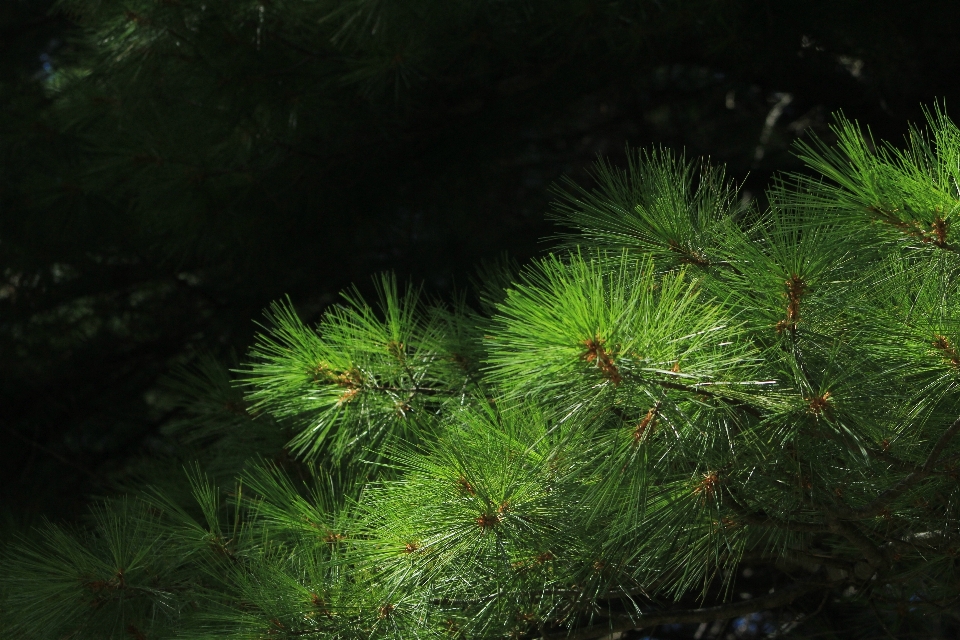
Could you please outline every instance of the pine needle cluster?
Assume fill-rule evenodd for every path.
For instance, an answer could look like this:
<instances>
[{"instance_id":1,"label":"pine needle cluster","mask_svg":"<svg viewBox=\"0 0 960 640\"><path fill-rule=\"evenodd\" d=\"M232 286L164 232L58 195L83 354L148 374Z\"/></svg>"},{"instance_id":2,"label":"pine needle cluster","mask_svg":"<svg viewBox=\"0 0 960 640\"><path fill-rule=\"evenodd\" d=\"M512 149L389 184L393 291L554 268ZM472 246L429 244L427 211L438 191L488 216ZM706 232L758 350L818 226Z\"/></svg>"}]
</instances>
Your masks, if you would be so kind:
<instances>
[{"instance_id":1,"label":"pine needle cluster","mask_svg":"<svg viewBox=\"0 0 960 640\"><path fill-rule=\"evenodd\" d=\"M596 189L561 188L554 218L568 229L555 252L522 268L489 265L479 307L433 300L385 275L372 304L351 290L312 328L301 322L289 300L275 304L246 360L229 375L211 364L183 384L195 394L182 429L198 442L256 442L250 434L291 434L285 460L247 459L231 483L214 483L200 466L189 466L185 501L158 487L98 503L86 528L75 531L51 524L6 551L0 578L8 634L20 638L403 638L601 638L618 631L729 618L834 598L887 611L891 626L911 616L957 611L960 511L960 238L960 130L937 108L924 129L911 128L906 150L875 142L854 123L838 119L836 146L814 141L797 152L815 174L787 176L772 187L766 212L744 206L721 171L662 150L634 153L626 169L598 163ZM769 591L740 601L734 589L745 568L768 571Z\"/></svg>"}]
</instances>

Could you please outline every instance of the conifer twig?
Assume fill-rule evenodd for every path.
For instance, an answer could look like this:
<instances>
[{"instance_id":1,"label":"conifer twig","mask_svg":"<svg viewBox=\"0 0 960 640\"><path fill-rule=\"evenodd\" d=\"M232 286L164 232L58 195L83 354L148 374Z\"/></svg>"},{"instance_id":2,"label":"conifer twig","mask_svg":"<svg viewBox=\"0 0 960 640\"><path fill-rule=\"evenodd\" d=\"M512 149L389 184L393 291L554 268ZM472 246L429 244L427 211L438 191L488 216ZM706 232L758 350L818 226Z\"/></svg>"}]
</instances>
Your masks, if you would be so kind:
<instances>
[{"instance_id":1,"label":"conifer twig","mask_svg":"<svg viewBox=\"0 0 960 640\"><path fill-rule=\"evenodd\" d=\"M813 573L819 571L820 567L826 567L849 574L853 574L853 565L827 556L795 550L791 551L785 555L778 555L763 551L744 553L738 560L738 564L761 563L772 563L778 567L788 567L792 565Z\"/></svg>"},{"instance_id":2,"label":"conifer twig","mask_svg":"<svg viewBox=\"0 0 960 640\"><path fill-rule=\"evenodd\" d=\"M97 478L95 473L65 458L56 452L33 440L25 436L15 429L5 425L6 430L28 444L36 448L64 464L93 478Z\"/></svg>"},{"instance_id":3,"label":"conifer twig","mask_svg":"<svg viewBox=\"0 0 960 640\"><path fill-rule=\"evenodd\" d=\"M855 509L845 508L836 509L836 515L840 518L846 520L856 520L869 518L877 515L891 503L920 481L933 474L933 469L943 451L949 443L960 431L960 418L957 418L938 440L928 455L922 467L911 473L891 488L884 490L869 504Z\"/></svg>"},{"instance_id":4,"label":"conifer twig","mask_svg":"<svg viewBox=\"0 0 960 640\"><path fill-rule=\"evenodd\" d=\"M550 640L591 640L618 632L643 629L665 624L681 624L707 622L715 620L732 618L787 605L803 595L821 589L824 585L807 582L796 583L767 595L740 602L731 603L710 607L646 614L642 614L638 617L623 615L611 619L612 624L602 624L585 627L569 633L562 632L545 636Z\"/></svg>"},{"instance_id":5,"label":"conifer twig","mask_svg":"<svg viewBox=\"0 0 960 640\"><path fill-rule=\"evenodd\" d=\"M740 517L744 523L759 526L771 527L799 532L811 532L815 533L828 531L825 525L814 523L793 522L780 520L772 517L763 512L754 512L739 500L734 487L726 485L725 489L733 509Z\"/></svg>"},{"instance_id":6,"label":"conifer twig","mask_svg":"<svg viewBox=\"0 0 960 640\"><path fill-rule=\"evenodd\" d=\"M724 402L735 408L744 410L751 415L758 418L762 417L761 412L755 408L739 400L728 398L705 389L706 383L701 383L693 385L687 385L667 380L648 379L627 372L626 376L638 382L654 384L662 388L691 393L700 395Z\"/></svg>"},{"instance_id":7,"label":"conifer twig","mask_svg":"<svg viewBox=\"0 0 960 640\"><path fill-rule=\"evenodd\" d=\"M831 532L839 535L845 538L859 550L870 565L875 569L880 567L886 564L882 554L869 538L860 531L853 523L842 521L831 512L828 515L829 529Z\"/></svg>"}]
</instances>

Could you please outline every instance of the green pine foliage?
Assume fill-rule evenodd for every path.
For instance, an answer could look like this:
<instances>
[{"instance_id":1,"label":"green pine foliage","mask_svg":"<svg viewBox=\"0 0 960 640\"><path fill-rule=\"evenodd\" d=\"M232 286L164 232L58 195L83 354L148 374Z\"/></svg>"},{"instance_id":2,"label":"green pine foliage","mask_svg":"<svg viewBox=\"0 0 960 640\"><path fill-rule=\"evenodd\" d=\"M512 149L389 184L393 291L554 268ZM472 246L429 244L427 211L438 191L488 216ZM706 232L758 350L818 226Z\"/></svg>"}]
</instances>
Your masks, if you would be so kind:
<instances>
[{"instance_id":1,"label":"green pine foliage","mask_svg":"<svg viewBox=\"0 0 960 640\"><path fill-rule=\"evenodd\" d=\"M379 284L379 314L354 291L343 294L345 305L333 307L316 329L304 327L289 304L275 304L267 315L272 327L260 336L250 353L252 362L244 378L252 411L279 417L296 417L313 425L290 441L291 450L311 460L324 453L338 460L364 448L376 450L416 429L421 417L442 411L446 402L457 402L476 385L476 338L471 335L470 312L451 313L438 306L424 307L413 288L400 295L394 277L383 277Z\"/></svg>"},{"instance_id":2,"label":"green pine foliage","mask_svg":"<svg viewBox=\"0 0 960 640\"><path fill-rule=\"evenodd\" d=\"M795 611L812 612L829 599L875 614L889 633L931 633L929 624L956 625L960 539L960 252L955 221L960 212L960 130L937 108L924 129L911 129L906 151L875 142L854 123L839 119L834 147L818 141L799 146L800 157L820 175L789 175L774 185L766 212L744 207L720 170L660 151L633 154L626 169L597 164L598 188L562 190L553 216L569 229L557 251L521 269L504 261L484 266L480 311L463 301L443 304L384 275L374 305L349 290L314 328L302 323L290 301L274 304L256 344L232 373L209 362L183 380L183 433L208 447L249 452L232 480L214 483L198 465L186 474L188 499L155 485L95 507L88 528L74 532L52 524L7 550L2 573L6 635L26 639L83 638L592 638L668 623L696 623L773 611L774 634L804 634ZM249 443L286 437L287 458L263 461ZM747 600L736 597L745 568L767 580Z\"/></svg>"}]
</instances>

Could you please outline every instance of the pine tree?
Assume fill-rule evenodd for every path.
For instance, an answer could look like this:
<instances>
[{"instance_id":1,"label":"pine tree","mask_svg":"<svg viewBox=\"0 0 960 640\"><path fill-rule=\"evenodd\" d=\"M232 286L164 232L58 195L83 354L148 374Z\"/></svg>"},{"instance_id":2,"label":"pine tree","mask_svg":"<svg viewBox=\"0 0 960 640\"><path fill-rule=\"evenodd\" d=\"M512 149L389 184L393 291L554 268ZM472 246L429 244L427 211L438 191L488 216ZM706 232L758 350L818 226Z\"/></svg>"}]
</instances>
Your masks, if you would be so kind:
<instances>
[{"instance_id":1,"label":"pine tree","mask_svg":"<svg viewBox=\"0 0 960 640\"><path fill-rule=\"evenodd\" d=\"M954 221L960 210L960 130L938 107L929 114L928 129L911 128L905 149L875 141L855 123L839 118L834 146L814 140L798 146L798 156L819 176L788 175L771 186L767 211L744 205L721 169L661 150L632 153L625 169L599 162L596 188L562 187L552 216L567 228L555 252L526 266L486 265L473 306L465 296L444 303L384 274L374 303L349 290L315 328L303 325L290 301L276 302L247 358L230 373L210 363L184 379L184 434L247 460L229 483L199 464L187 466L185 499L171 480L98 503L81 531L48 525L6 552L1 573L8 638L602 638L614 632L766 614L771 637L786 634L830 600L872 615L889 634L956 632L960 419L960 253ZM286 457L257 458L258 441L289 437ZM751 571L764 579L739 600L740 584Z\"/></svg>"}]
</instances>

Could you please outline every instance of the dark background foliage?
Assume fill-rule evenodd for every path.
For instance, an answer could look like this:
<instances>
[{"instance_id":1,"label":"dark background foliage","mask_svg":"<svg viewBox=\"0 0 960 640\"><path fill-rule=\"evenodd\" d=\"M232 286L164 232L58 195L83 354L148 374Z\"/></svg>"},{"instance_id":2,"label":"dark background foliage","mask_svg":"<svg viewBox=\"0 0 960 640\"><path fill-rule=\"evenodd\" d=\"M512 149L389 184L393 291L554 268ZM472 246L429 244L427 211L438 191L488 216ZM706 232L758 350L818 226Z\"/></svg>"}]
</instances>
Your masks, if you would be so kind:
<instances>
[{"instance_id":1,"label":"dark background foliage","mask_svg":"<svg viewBox=\"0 0 960 640\"><path fill-rule=\"evenodd\" d=\"M260 312L269 302L288 294L309 323L351 282L369 290L370 274L389 269L441 296L464 287L477 262L507 252L521 261L548 248L550 187L564 175L589 185L588 169L598 154L622 159L625 146L664 145L726 164L730 175L743 183L742 197L761 199L772 174L799 168L789 144L812 131L829 139L830 113L839 110L871 127L877 137L896 141L935 99L953 107L960 70L960 41L950 32L960 17L960 4L885 1L593 2L380 3L382 23L334 17L321 28L308 3L240 2L70 2L55 10L50 0L9 0L0 5L0 417L0 504L8 530L36 522L40 516L69 521L82 511L84 500L135 473L147 458L175 453L179 444L169 428L180 412L164 378L206 352L227 360L248 347ZM92 70L78 88L58 91L71 67ZM140 48L115 49L131 30L138 30ZM92 37L113 29L114 41Z\"/></svg>"}]
</instances>

